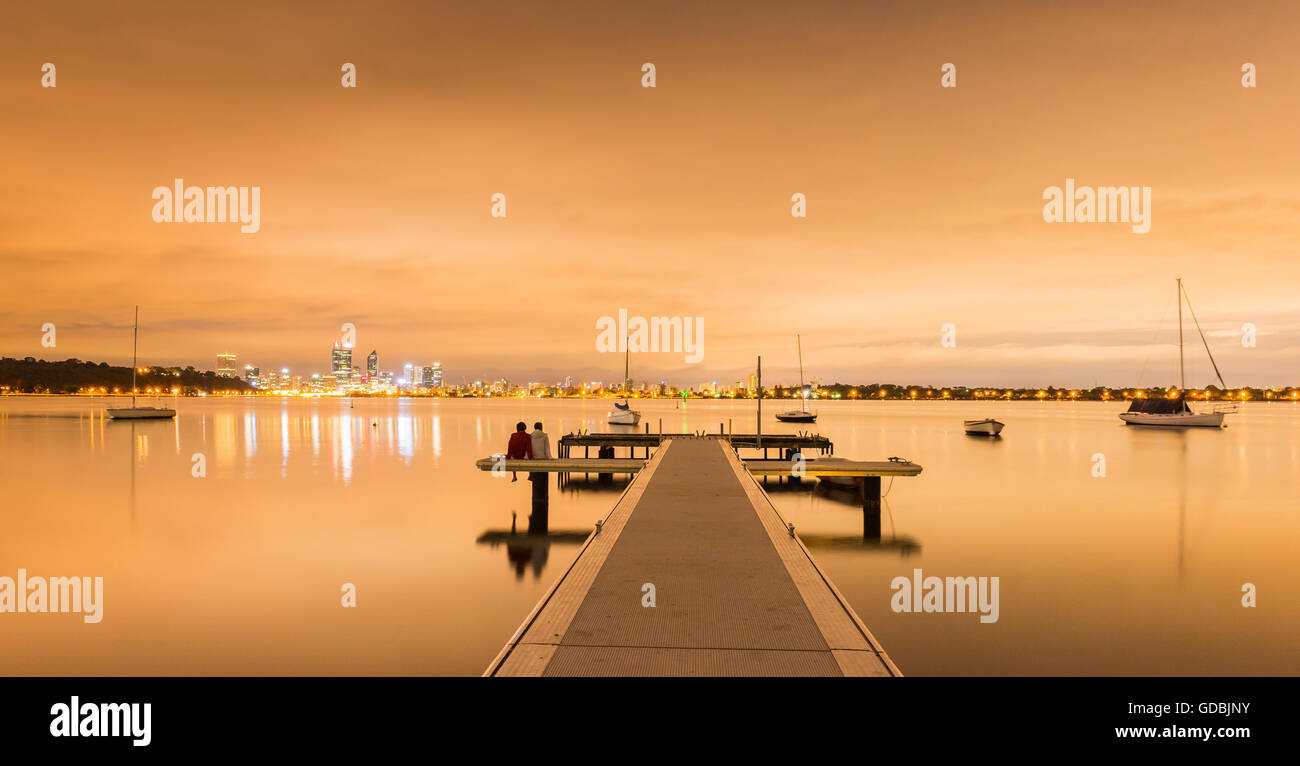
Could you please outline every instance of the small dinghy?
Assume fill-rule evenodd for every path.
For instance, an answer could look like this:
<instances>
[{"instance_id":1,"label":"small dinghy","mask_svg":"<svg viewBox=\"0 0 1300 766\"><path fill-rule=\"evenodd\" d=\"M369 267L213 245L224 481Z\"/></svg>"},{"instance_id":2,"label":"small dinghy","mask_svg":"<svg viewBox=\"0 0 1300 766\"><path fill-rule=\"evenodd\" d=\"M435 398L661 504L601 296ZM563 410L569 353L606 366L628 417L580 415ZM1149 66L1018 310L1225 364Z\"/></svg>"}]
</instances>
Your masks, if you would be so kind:
<instances>
[{"instance_id":1,"label":"small dinghy","mask_svg":"<svg viewBox=\"0 0 1300 766\"><path fill-rule=\"evenodd\" d=\"M999 436L1005 424L992 418L988 419L974 420L967 420L963 421L965 433L968 435L991 436Z\"/></svg>"}]
</instances>

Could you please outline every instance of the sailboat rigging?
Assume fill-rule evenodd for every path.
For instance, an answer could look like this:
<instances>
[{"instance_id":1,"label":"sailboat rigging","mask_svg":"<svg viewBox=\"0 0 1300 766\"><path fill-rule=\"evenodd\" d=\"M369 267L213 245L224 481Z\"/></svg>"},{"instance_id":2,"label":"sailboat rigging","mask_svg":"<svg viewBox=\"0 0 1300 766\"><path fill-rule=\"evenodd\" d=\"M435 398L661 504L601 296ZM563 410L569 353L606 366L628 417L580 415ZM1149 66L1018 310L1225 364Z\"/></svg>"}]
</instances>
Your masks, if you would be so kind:
<instances>
[{"instance_id":1,"label":"sailboat rigging","mask_svg":"<svg viewBox=\"0 0 1300 766\"><path fill-rule=\"evenodd\" d=\"M1208 411L1199 413L1192 411L1186 399L1185 363L1182 307L1185 300L1220 385L1226 389L1226 385L1214 359L1207 340L1179 277L1177 284L1179 327L1179 352L1180 374L1179 388L1175 397L1137 398L1132 401L1128 410L1118 416L1128 425L1175 427L1202 427L1225 428L1224 415L1236 411L1233 405L1216 407Z\"/></svg>"}]
</instances>

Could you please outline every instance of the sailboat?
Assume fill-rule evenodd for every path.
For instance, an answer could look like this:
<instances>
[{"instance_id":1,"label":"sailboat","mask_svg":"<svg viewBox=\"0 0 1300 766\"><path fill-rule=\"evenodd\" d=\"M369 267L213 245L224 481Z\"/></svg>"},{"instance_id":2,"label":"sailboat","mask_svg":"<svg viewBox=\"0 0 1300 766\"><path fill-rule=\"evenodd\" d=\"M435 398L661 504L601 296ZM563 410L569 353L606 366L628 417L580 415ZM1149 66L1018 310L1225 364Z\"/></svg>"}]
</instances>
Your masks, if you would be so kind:
<instances>
[{"instance_id":1,"label":"sailboat","mask_svg":"<svg viewBox=\"0 0 1300 766\"><path fill-rule=\"evenodd\" d=\"M629 425L634 426L639 423L641 416L639 412L631 409L627 395L630 384L630 346L626 349L625 364L625 397L623 403L614 402L615 409L609 412L607 416L607 423L611 425Z\"/></svg>"},{"instance_id":2,"label":"sailboat","mask_svg":"<svg viewBox=\"0 0 1300 766\"><path fill-rule=\"evenodd\" d=\"M797 340L800 371L800 394L802 401L802 409L778 413L775 416L777 420L782 422L811 423L816 422L817 414L808 410L807 397L804 388L801 346L801 337L797 335Z\"/></svg>"},{"instance_id":3,"label":"sailboat","mask_svg":"<svg viewBox=\"0 0 1300 766\"><path fill-rule=\"evenodd\" d=\"M1186 300L1188 308L1221 386L1226 387L1210 350L1204 334L1200 327L1180 279L1177 279L1179 331L1180 384L1176 397L1137 398L1132 401L1128 410L1118 416L1128 425L1160 426L1167 427L1203 427L1224 428L1224 414L1235 411L1235 406L1217 407L1207 412L1193 412L1185 399L1185 374L1182 311L1183 300Z\"/></svg>"},{"instance_id":4,"label":"sailboat","mask_svg":"<svg viewBox=\"0 0 1300 766\"><path fill-rule=\"evenodd\" d=\"M137 354L138 348L138 306L135 306L135 324L133 332L132 398L131 408L107 408L106 412L109 417L115 419L165 419L174 418L176 414L175 409L146 406L136 406L136 376L138 368Z\"/></svg>"}]
</instances>

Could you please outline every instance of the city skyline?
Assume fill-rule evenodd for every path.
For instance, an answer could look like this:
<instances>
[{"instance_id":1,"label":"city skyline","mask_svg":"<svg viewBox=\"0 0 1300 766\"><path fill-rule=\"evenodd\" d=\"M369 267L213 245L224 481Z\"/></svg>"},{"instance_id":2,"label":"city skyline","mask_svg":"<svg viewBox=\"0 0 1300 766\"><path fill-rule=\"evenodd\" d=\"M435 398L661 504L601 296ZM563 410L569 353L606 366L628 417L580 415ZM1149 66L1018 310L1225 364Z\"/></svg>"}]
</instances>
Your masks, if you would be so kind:
<instances>
[{"instance_id":1,"label":"city skyline","mask_svg":"<svg viewBox=\"0 0 1300 766\"><path fill-rule=\"evenodd\" d=\"M402 364L403 377L378 367L377 349L367 356L367 372L355 365L345 369L340 363L333 372L293 371L287 367L263 371L259 365L245 364L241 376L222 364L234 364L237 354L218 354L218 370L142 363L138 372L162 374L167 381L185 370L248 383L250 393L294 393L385 394L492 395L611 396L625 392L652 397L692 396L753 398L759 382L755 372L733 381L714 379L675 385L663 379L629 379L625 381L574 379L572 375L550 379L466 378L461 382L446 382L441 362L426 365ZM763 381L764 398L788 398L802 395L812 399L898 398L1011 399L1037 398L1110 400L1171 396L1182 390L1193 400L1294 401L1300 397L1300 385L1224 385L1184 386L1176 384L1068 386L1049 384L1038 386L972 386L953 381L940 384L911 381L847 381L806 378L798 384L783 380ZM21 362L42 365L77 363L95 369L98 363L92 360L39 360L27 356ZM14 391L0 379L0 393L32 392L30 380ZM65 392L85 394L108 392L98 384ZM68 383L46 375L46 383L55 388ZM158 391L189 394L198 392L162 387ZM17 364L18 360L0 356L0 361ZM111 393L122 393L118 386Z\"/></svg>"}]
</instances>

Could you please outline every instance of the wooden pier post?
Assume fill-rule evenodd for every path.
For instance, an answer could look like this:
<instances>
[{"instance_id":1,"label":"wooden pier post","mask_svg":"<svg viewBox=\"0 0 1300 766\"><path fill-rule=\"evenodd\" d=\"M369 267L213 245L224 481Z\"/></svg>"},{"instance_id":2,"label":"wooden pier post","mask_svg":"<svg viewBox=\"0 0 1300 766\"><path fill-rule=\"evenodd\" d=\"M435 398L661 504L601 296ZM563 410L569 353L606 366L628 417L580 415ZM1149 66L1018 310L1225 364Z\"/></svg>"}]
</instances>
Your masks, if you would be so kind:
<instances>
[{"instance_id":1,"label":"wooden pier post","mask_svg":"<svg viewBox=\"0 0 1300 766\"><path fill-rule=\"evenodd\" d=\"M757 411L756 434L756 443L758 448L762 448L761 422L762 424L762 397L763 391L761 379L761 354L757 360L756 389L757 387Z\"/></svg>"},{"instance_id":2,"label":"wooden pier post","mask_svg":"<svg viewBox=\"0 0 1300 766\"><path fill-rule=\"evenodd\" d=\"M532 484L532 511L529 517L528 534L533 535L547 535L549 525L549 475L544 472L529 473L529 479Z\"/></svg>"},{"instance_id":3,"label":"wooden pier post","mask_svg":"<svg viewBox=\"0 0 1300 766\"><path fill-rule=\"evenodd\" d=\"M603 446L598 448L598 458L615 458L614 446ZM613 474L609 473L600 473L598 476L598 482L603 483L608 483L612 481Z\"/></svg>"},{"instance_id":4,"label":"wooden pier post","mask_svg":"<svg viewBox=\"0 0 1300 766\"><path fill-rule=\"evenodd\" d=\"M864 476L862 489L863 495L862 505L863 515L863 533L864 539L879 540L881 536L881 476Z\"/></svg>"}]
</instances>

